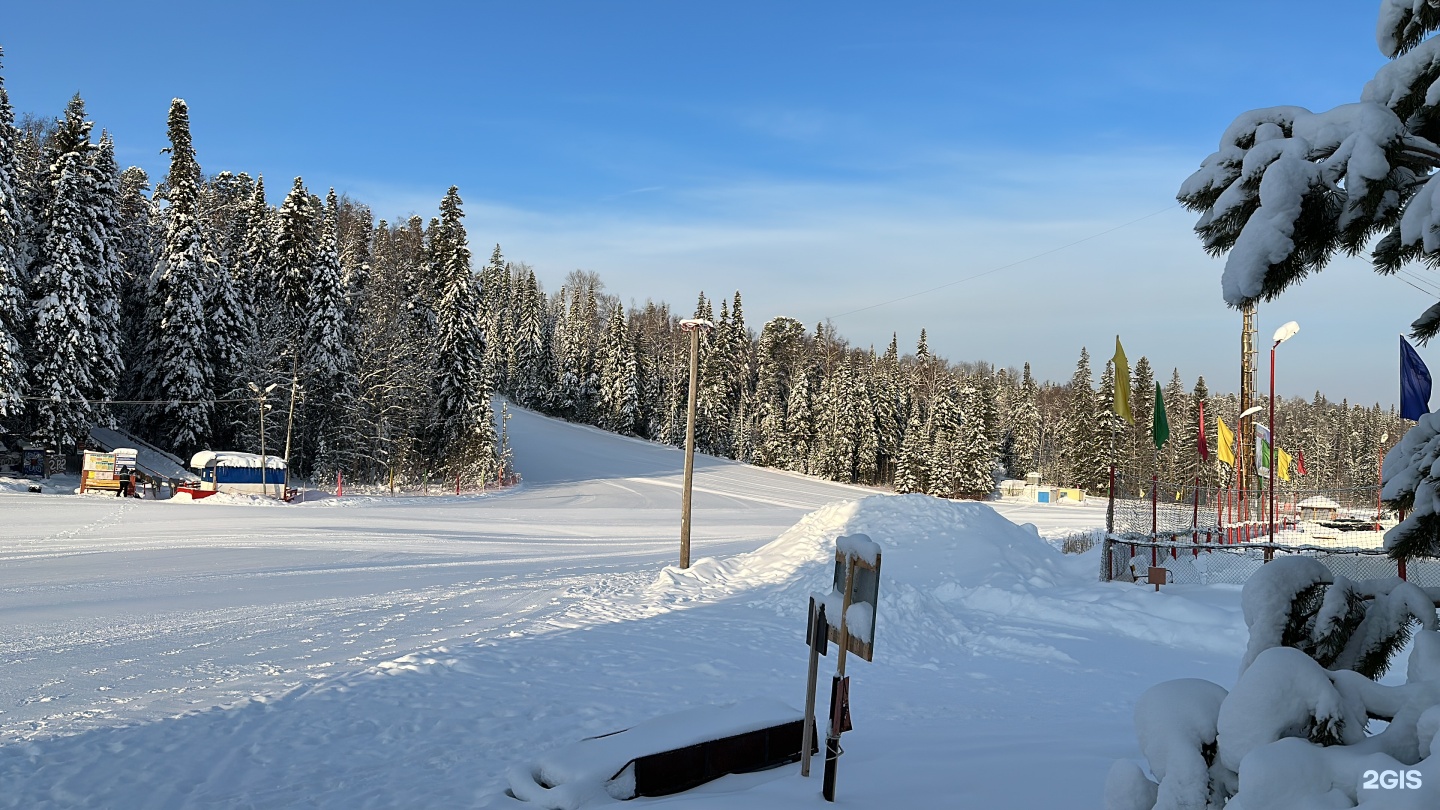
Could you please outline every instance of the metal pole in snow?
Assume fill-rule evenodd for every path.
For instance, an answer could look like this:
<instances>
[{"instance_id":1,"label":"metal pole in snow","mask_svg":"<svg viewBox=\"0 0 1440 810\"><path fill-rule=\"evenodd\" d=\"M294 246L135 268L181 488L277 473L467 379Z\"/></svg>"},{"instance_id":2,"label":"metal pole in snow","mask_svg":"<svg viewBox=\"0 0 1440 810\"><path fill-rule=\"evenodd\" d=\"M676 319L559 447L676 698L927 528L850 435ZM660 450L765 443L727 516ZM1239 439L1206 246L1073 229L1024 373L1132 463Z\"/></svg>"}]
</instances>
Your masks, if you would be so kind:
<instances>
[{"instance_id":1,"label":"metal pole in snow","mask_svg":"<svg viewBox=\"0 0 1440 810\"><path fill-rule=\"evenodd\" d=\"M843 594L836 673L832 679L831 706L822 793L825 800L831 802L835 801L835 784L841 750L839 745L845 713L848 703L848 692L845 673L846 658L849 641L849 630L846 615L851 604L854 581L854 558L846 554L846 565L845 589Z\"/></svg>"},{"instance_id":2,"label":"metal pole in snow","mask_svg":"<svg viewBox=\"0 0 1440 810\"><path fill-rule=\"evenodd\" d=\"M682 518L679 568L686 569L690 564L690 539L695 429L697 401L699 336L702 329L707 330L714 327L709 321L700 319L687 319L680 322L681 331L690 332L690 358L686 437L682 499Z\"/></svg>"},{"instance_id":3,"label":"metal pole in snow","mask_svg":"<svg viewBox=\"0 0 1440 810\"><path fill-rule=\"evenodd\" d=\"M827 641L828 627L823 603L817 605L812 596L808 619L809 623L810 647L809 653L805 713L802 736L801 776L809 777L816 730L815 713L815 703L818 673L818 658Z\"/></svg>"},{"instance_id":4,"label":"metal pole in snow","mask_svg":"<svg viewBox=\"0 0 1440 810\"><path fill-rule=\"evenodd\" d=\"M298 351L294 358L292 368L292 382L284 456L285 467L284 478L284 489L289 490L288 481L291 441L293 429L293 422L298 385ZM283 498L285 493L281 492Z\"/></svg>"}]
</instances>

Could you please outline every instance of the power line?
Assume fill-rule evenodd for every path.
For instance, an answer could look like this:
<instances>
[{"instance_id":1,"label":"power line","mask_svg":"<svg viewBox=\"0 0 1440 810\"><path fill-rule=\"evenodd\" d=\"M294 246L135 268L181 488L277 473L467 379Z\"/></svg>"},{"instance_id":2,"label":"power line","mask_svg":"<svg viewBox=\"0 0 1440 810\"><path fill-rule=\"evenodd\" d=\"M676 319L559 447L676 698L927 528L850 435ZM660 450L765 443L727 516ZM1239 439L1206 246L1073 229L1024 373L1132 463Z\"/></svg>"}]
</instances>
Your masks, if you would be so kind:
<instances>
[{"instance_id":1,"label":"power line","mask_svg":"<svg viewBox=\"0 0 1440 810\"><path fill-rule=\"evenodd\" d=\"M1440 292L1432 288L1428 289L1418 285L1432 283L1424 280L1417 276L1402 269L1397 271L1394 275L1399 280L1417 290L1428 295L1440 298Z\"/></svg>"},{"instance_id":2,"label":"power line","mask_svg":"<svg viewBox=\"0 0 1440 810\"><path fill-rule=\"evenodd\" d=\"M48 397L27 396L22 399L27 401L44 402L60 404L120 405L165 405L196 404L222 404L258 401L254 397L234 399L180 400L112 400L70 399L60 399Z\"/></svg>"},{"instance_id":3,"label":"power line","mask_svg":"<svg viewBox=\"0 0 1440 810\"><path fill-rule=\"evenodd\" d=\"M928 294L1004 270L1053 254L1133 225L1180 207L1179 202L1165 208L1065 244L986 271L927 289L845 312L829 317L836 319Z\"/></svg>"}]
</instances>

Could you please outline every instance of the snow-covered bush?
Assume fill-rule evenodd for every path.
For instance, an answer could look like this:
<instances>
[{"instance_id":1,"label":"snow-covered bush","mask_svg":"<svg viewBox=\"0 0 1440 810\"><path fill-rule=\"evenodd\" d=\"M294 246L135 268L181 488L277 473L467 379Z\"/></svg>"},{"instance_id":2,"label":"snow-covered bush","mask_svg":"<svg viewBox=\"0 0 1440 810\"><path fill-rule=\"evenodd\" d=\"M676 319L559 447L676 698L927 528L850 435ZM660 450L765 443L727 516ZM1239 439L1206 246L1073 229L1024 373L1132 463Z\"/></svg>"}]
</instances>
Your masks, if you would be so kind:
<instances>
[{"instance_id":1,"label":"snow-covered bush","mask_svg":"<svg viewBox=\"0 0 1440 810\"><path fill-rule=\"evenodd\" d=\"M1392 509L1405 510L1406 518L1385 534L1385 545L1391 556L1397 559L1420 556L1440 556L1440 465L1440 414L1422 414L1417 422L1386 455L1382 468L1382 497Z\"/></svg>"},{"instance_id":2,"label":"snow-covered bush","mask_svg":"<svg viewBox=\"0 0 1440 810\"><path fill-rule=\"evenodd\" d=\"M1131 760L1116 762L1107 777L1105 799L1109 810L1297 810L1313 808L1440 808L1440 626L1433 600L1421 588L1396 578L1355 581L1333 576L1318 561L1303 557L1282 557L1266 565L1245 584L1241 604L1251 638L1232 690L1204 680L1184 679L1157 684L1141 696L1135 707L1136 732L1149 775ZM1413 640L1404 684L1393 686L1379 685L1395 654ZM1386 720L1384 729L1370 734L1369 720Z\"/></svg>"}]
</instances>

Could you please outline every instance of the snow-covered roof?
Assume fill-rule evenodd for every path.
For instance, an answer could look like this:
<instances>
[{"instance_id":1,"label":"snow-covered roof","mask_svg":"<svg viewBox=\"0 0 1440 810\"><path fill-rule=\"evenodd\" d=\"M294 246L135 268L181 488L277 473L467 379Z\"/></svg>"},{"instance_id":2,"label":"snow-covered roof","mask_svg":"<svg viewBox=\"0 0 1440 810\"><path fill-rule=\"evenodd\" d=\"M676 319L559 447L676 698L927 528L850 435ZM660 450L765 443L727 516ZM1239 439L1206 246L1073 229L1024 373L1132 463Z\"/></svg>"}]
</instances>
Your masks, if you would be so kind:
<instances>
[{"instance_id":1,"label":"snow-covered roof","mask_svg":"<svg viewBox=\"0 0 1440 810\"><path fill-rule=\"evenodd\" d=\"M257 468L262 467L259 454L230 451L211 451L207 450L198 452L191 458L190 466L195 469L202 469L213 466L240 467ZM285 463L282 458L267 454L265 468L284 469Z\"/></svg>"},{"instance_id":2,"label":"snow-covered roof","mask_svg":"<svg viewBox=\"0 0 1440 810\"><path fill-rule=\"evenodd\" d=\"M1301 508L1324 509L1339 509L1341 505L1329 498L1324 496L1316 495L1301 501L1296 505Z\"/></svg>"}]
</instances>

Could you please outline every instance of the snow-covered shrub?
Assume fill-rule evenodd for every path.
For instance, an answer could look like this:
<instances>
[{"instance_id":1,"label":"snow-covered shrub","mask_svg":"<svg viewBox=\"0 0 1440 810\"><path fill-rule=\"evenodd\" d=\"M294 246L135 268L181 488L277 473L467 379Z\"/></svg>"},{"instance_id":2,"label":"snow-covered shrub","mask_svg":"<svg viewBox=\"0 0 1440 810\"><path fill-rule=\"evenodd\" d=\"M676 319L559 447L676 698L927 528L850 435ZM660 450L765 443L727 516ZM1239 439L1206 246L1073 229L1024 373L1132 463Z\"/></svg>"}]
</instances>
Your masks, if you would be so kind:
<instances>
[{"instance_id":1,"label":"snow-covered shrub","mask_svg":"<svg viewBox=\"0 0 1440 810\"><path fill-rule=\"evenodd\" d=\"M1109 810L1279 810L1309 808L1440 808L1440 628L1434 603L1422 588L1395 578L1358 581L1332 576L1324 566L1306 557L1281 557L1266 565L1245 584L1241 604L1251 639L1232 690L1203 680L1185 679L1157 684L1140 697L1134 710L1137 736L1150 776L1131 761L1116 762L1107 777L1105 801ZM1395 687L1378 684L1395 654L1414 639L1404 683ZM1372 718L1388 722L1378 734L1367 731Z\"/></svg>"},{"instance_id":2,"label":"snow-covered shrub","mask_svg":"<svg viewBox=\"0 0 1440 810\"><path fill-rule=\"evenodd\" d=\"M1382 468L1383 480L1382 496L1389 508L1406 511L1406 518L1395 527L1386 532L1384 544L1392 557L1440 556L1440 506L1440 467L1435 466L1440 459L1440 414L1428 413L1420 416L1418 421L1386 455Z\"/></svg>"}]
</instances>

